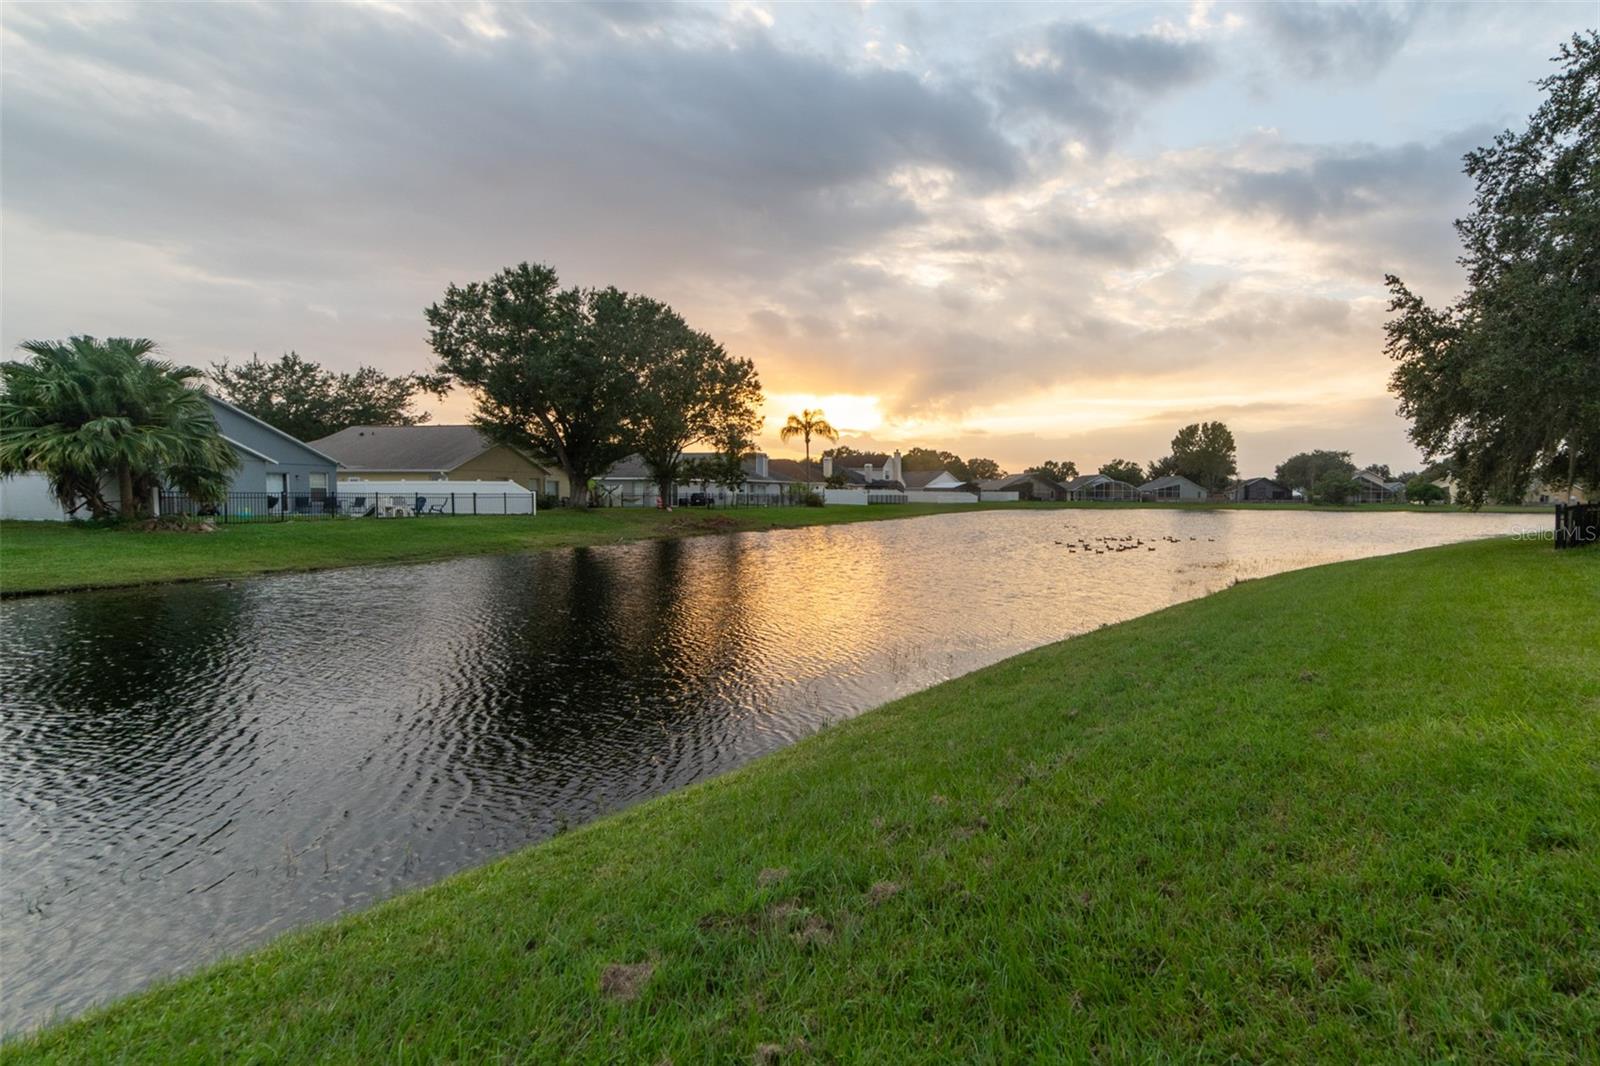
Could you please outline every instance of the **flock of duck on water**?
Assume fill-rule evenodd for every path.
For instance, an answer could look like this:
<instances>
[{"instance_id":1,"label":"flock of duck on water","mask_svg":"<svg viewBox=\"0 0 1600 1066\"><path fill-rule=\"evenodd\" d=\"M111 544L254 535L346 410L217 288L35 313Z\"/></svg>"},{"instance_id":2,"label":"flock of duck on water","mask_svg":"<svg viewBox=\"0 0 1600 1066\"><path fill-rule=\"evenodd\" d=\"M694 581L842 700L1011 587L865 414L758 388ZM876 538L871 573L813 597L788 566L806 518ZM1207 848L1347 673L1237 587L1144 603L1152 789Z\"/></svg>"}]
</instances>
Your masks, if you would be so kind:
<instances>
[{"instance_id":1,"label":"flock of duck on water","mask_svg":"<svg viewBox=\"0 0 1600 1066\"><path fill-rule=\"evenodd\" d=\"M1147 543L1132 534L1122 536L1102 536L1086 539L1080 538L1075 544L1060 540L1054 542L1058 545L1065 545L1070 553L1076 553L1081 549L1086 553L1101 554L1134 550L1142 547L1151 552L1158 550L1155 543ZM1183 539L1169 534L1157 539L1169 543L1180 543ZM1196 541L1200 538L1191 535L1187 540ZM1207 537L1205 541L1214 542L1215 537Z\"/></svg>"}]
</instances>

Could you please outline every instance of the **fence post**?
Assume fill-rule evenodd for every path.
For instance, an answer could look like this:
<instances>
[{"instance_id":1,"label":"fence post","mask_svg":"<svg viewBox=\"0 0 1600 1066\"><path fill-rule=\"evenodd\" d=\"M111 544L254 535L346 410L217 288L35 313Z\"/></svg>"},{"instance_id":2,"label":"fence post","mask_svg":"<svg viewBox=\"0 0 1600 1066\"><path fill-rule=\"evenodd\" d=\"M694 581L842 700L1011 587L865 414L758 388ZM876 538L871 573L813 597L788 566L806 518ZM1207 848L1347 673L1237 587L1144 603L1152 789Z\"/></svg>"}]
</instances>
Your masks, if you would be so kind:
<instances>
[{"instance_id":1,"label":"fence post","mask_svg":"<svg viewBox=\"0 0 1600 1066\"><path fill-rule=\"evenodd\" d=\"M473 514L478 515L477 494L475 491L472 493L473 507Z\"/></svg>"}]
</instances>

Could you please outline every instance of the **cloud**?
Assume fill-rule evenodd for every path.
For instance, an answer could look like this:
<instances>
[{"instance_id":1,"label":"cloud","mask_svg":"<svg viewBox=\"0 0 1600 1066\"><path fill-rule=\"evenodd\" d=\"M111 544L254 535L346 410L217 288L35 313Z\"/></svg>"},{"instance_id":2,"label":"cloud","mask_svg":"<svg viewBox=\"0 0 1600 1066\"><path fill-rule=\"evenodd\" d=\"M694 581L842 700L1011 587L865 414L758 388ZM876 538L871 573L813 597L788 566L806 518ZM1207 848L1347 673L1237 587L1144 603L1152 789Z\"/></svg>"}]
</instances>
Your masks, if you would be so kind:
<instances>
[{"instance_id":1,"label":"cloud","mask_svg":"<svg viewBox=\"0 0 1600 1066\"><path fill-rule=\"evenodd\" d=\"M1206 44L1155 35L1108 33L1079 22L1058 22L1047 27L1039 41L1016 49L1002 79L999 96L1013 109L1043 115L1068 127L1099 148L1109 144L1121 128L1132 121L1140 104L1199 80L1211 70L1214 56Z\"/></svg>"},{"instance_id":2,"label":"cloud","mask_svg":"<svg viewBox=\"0 0 1600 1066\"><path fill-rule=\"evenodd\" d=\"M1408 41L1422 8L1414 4L1374 3L1277 2L1251 7L1285 65L1293 72L1305 77L1349 79L1371 77L1383 69Z\"/></svg>"},{"instance_id":3,"label":"cloud","mask_svg":"<svg viewBox=\"0 0 1600 1066\"><path fill-rule=\"evenodd\" d=\"M642 280L688 266L746 269L777 258L802 261L829 256L920 218L917 203L888 180L904 167L934 168L962 188L993 188L1016 179L1017 152L993 127L988 105L971 91L880 68L853 70L777 46L763 33L738 30L715 42L630 34L646 21L636 12L620 34L610 9L587 15L559 7L478 14L472 23L444 20L438 8L406 19L358 10L218 7L144 9L109 36L68 19L33 18L12 32L4 103L6 210L64 228L181 245L184 257L207 273L293 280L344 277L401 263L417 271L476 269L563 250L625 247Z\"/></svg>"}]
</instances>

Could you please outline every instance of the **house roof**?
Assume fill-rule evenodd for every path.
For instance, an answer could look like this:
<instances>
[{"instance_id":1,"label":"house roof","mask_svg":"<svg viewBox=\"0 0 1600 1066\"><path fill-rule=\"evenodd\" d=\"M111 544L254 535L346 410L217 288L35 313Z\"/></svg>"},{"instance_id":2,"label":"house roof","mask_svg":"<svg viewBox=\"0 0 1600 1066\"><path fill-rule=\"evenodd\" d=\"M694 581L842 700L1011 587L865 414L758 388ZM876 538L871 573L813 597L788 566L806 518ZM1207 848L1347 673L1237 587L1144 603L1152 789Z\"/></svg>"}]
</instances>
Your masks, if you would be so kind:
<instances>
[{"instance_id":1,"label":"house roof","mask_svg":"<svg viewBox=\"0 0 1600 1066\"><path fill-rule=\"evenodd\" d=\"M801 460L769 458L768 462L769 472L775 477L799 481L814 481L822 479L820 460L812 460L809 473L805 462Z\"/></svg>"},{"instance_id":2,"label":"house roof","mask_svg":"<svg viewBox=\"0 0 1600 1066\"><path fill-rule=\"evenodd\" d=\"M1141 491L1155 491L1175 485L1187 485L1203 492L1205 490L1195 482L1180 475L1169 475L1158 478L1139 486Z\"/></svg>"},{"instance_id":3,"label":"house roof","mask_svg":"<svg viewBox=\"0 0 1600 1066\"><path fill-rule=\"evenodd\" d=\"M202 389L200 394L209 402L257 425L280 438L335 464L340 465L338 458L320 449L315 442L311 443L305 442L259 418L247 411ZM229 439L228 444L271 462L277 462L254 449L246 448L239 442Z\"/></svg>"},{"instance_id":4,"label":"house roof","mask_svg":"<svg viewBox=\"0 0 1600 1066\"><path fill-rule=\"evenodd\" d=\"M1085 487L1102 482L1124 484L1106 475L1096 473L1081 475L1064 483L1063 487L1070 491L1076 491Z\"/></svg>"},{"instance_id":5,"label":"house roof","mask_svg":"<svg viewBox=\"0 0 1600 1066\"><path fill-rule=\"evenodd\" d=\"M1352 475L1352 478L1360 479L1391 492L1398 492L1404 489L1406 483L1399 481L1387 481L1380 475L1370 470L1361 470Z\"/></svg>"},{"instance_id":6,"label":"house roof","mask_svg":"<svg viewBox=\"0 0 1600 1066\"><path fill-rule=\"evenodd\" d=\"M907 471L903 473L901 481L908 490L924 489L932 482L942 477L947 476L959 484L964 485L971 483L945 470L941 469L930 471Z\"/></svg>"},{"instance_id":7,"label":"house roof","mask_svg":"<svg viewBox=\"0 0 1600 1066\"><path fill-rule=\"evenodd\" d=\"M353 426L316 441L314 445L328 453L351 470L388 471L450 471L494 447L494 442L472 425L423 425L418 426Z\"/></svg>"}]
</instances>

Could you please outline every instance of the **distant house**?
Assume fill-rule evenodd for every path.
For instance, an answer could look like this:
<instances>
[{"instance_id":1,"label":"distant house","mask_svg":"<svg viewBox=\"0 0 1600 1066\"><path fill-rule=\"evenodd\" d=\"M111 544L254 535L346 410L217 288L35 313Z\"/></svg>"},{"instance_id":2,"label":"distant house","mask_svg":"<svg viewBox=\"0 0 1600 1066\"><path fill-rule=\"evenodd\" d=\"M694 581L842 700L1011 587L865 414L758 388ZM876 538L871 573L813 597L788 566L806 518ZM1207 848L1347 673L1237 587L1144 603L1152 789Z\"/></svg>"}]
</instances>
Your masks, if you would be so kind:
<instances>
[{"instance_id":1,"label":"distant house","mask_svg":"<svg viewBox=\"0 0 1600 1066\"><path fill-rule=\"evenodd\" d=\"M824 481L836 478L843 480L847 488L862 488L889 491L901 491L907 487L900 453L898 449L892 456L887 456L881 464L869 461L857 466L845 466L841 463L836 463L833 456L823 456L822 461L822 476Z\"/></svg>"},{"instance_id":2,"label":"distant house","mask_svg":"<svg viewBox=\"0 0 1600 1066\"><path fill-rule=\"evenodd\" d=\"M1370 470L1361 470L1350 476L1357 487L1349 502L1356 503L1396 503L1405 501L1405 482L1388 480Z\"/></svg>"},{"instance_id":3,"label":"distant house","mask_svg":"<svg viewBox=\"0 0 1600 1066\"><path fill-rule=\"evenodd\" d=\"M1067 490L1063 484L1040 473L1027 473L1003 478L982 480L977 483L981 494L985 496L998 493L1016 493L1019 500L1042 501L1060 501L1068 499Z\"/></svg>"},{"instance_id":4,"label":"distant house","mask_svg":"<svg viewBox=\"0 0 1600 1066\"><path fill-rule=\"evenodd\" d=\"M1241 480L1228 491L1228 499L1237 502L1262 502L1289 501L1295 498L1294 494L1290 489L1274 479L1262 477Z\"/></svg>"},{"instance_id":5,"label":"distant house","mask_svg":"<svg viewBox=\"0 0 1600 1066\"><path fill-rule=\"evenodd\" d=\"M1569 502L1569 491L1564 487L1558 488L1541 481L1535 481L1521 499L1522 504L1528 506L1561 504ZM1589 503L1593 498L1580 484L1573 488L1570 497L1570 503Z\"/></svg>"},{"instance_id":6,"label":"distant house","mask_svg":"<svg viewBox=\"0 0 1600 1066\"><path fill-rule=\"evenodd\" d=\"M904 472L899 479L908 491L927 491L978 492L978 483L969 480L965 480L945 470L935 471L914 471Z\"/></svg>"},{"instance_id":7,"label":"distant house","mask_svg":"<svg viewBox=\"0 0 1600 1066\"><path fill-rule=\"evenodd\" d=\"M766 453L754 453L744 457L741 464L746 480L736 491L712 482L680 481L676 486L676 498L667 502L672 505L687 503L696 493L707 497L711 503L752 502L781 498L791 485L797 484L792 479L773 475ZM601 505L654 507L660 504L659 484L640 455L634 454L617 463L604 475L595 480L595 498ZM686 453L682 457L685 461L714 458L716 453Z\"/></svg>"},{"instance_id":8,"label":"distant house","mask_svg":"<svg viewBox=\"0 0 1600 1066\"><path fill-rule=\"evenodd\" d=\"M252 495L261 508L281 506L298 513L318 512L337 482L339 464L336 458L208 393L203 393L223 439L232 447L237 464L228 492L231 496ZM0 517L34 520L64 520L70 517L49 495L47 476L31 473L8 478L0 490ZM108 502L117 503L117 487L111 482L102 491ZM249 501L242 501L240 507L252 506Z\"/></svg>"},{"instance_id":9,"label":"distant house","mask_svg":"<svg viewBox=\"0 0 1600 1066\"><path fill-rule=\"evenodd\" d=\"M769 458L768 467L770 475L791 481L806 483L819 483L823 480L822 473L822 463L814 458L808 466L804 460Z\"/></svg>"},{"instance_id":10,"label":"distant house","mask_svg":"<svg viewBox=\"0 0 1600 1066\"><path fill-rule=\"evenodd\" d=\"M1171 475L1152 480L1139 487L1139 495L1143 500L1180 501L1205 501L1209 495L1205 489L1196 483L1180 475Z\"/></svg>"},{"instance_id":11,"label":"distant house","mask_svg":"<svg viewBox=\"0 0 1600 1066\"><path fill-rule=\"evenodd\" d=\"M1101 474L1091 474L1074 478L1064 484L1068 499L1076 501L1136 501L1140 498L1139 489L1127 483Z\"/></svg>"},{"instance_id":12,"label":"distant house","mask_svg":"<svg viewBox=\"0 0 1600 1066\"><path fill-rule=\"evenodd\" d=\"M516 448L495 442L472 425L424 425L416 426L354 426L315 441L314 445L337 459L342 466L341 479L369 481L511 481L538 494L560 498L570 496L570 485L559 467L538 462Z\"/></svg>"}]
</instances>

